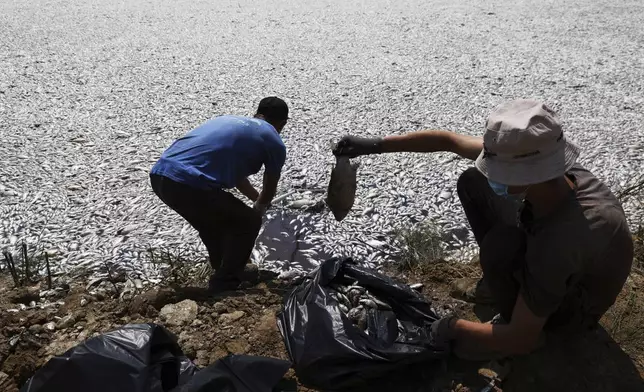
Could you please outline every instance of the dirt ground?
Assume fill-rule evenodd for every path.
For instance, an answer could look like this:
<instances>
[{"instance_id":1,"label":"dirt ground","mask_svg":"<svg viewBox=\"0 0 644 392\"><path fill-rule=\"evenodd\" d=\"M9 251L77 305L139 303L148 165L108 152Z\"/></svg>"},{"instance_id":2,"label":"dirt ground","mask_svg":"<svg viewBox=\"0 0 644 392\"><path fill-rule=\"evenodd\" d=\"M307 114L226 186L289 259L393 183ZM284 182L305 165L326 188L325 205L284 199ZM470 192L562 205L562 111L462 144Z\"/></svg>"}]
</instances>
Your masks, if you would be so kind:
<instances>
[{"instance_id":1,"label":"dirt ground","mask_svg":"<svg viewBox=\"0 0 644 392\"><path fill-rule=\"evenodd\" d=\"M45 309L18 310L37 298L38 286L17 290L6 276L0 277L0 391L15 392L40 367L53 356L64 352L87 338L119 327L126 324L151 322L163 324L176 335L183 350L198 366L203 367L230 353L240 353L289 359L274 319L284 297L292 287L288 282L272 280L216 298L209 298L202 287L176 288L166 287L143 291L131 298L121 299L103 295L89 295L84 283L78 284L47 299L51 306ZM640 293L644 283L640 275L634 274L627 284L619 301L602 322L607 327L589 335L572 338L549 337L547 346L530 355L507 361L504 365L510 372L501 385L490 391L644 391L644 354L639 320L644 319L641 305L644 299ZM403 379L391 375L374 383L368 390L429 391L482 391L488 380L480 375L490 368L489 364L449 359L438 368L419 365ZM402 281L425 284L424 295L443 311L455 311L464 318L475 319L480 312L467 303L450 297L450 285L454 279L462 277L477 277L478 267L461 264L439 263L423 266L405 274L392 272ZM199 308L196 316L183 325L169 325L159 312L164 305L177 303L187 299L195 301ZM297 379L291 370L286 377L295 388ZM304 386L297 384L297 390L310 391Z\"/></svg>"}]
</instances>

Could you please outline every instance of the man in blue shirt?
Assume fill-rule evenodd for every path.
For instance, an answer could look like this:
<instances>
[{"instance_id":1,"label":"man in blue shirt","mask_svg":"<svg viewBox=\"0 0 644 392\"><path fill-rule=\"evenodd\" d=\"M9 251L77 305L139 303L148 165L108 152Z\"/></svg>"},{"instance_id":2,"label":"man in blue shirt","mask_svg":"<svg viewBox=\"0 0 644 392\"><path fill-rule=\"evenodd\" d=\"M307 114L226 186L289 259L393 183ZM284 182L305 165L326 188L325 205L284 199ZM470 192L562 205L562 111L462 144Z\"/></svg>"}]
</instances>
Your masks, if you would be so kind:
<instances>
[{"instance_id":1,"label":"man in blue shirt","mask_svg":"<svg viewBox=\"0 0 644 392\"><path fill-rule=\"evenodd\" d=\"M274 96L261 99L255 117L222 116L211 119L174 142L163 154L151 170L150 177L152 188L162 201L189 222L198 232L207 249L214 272L209 281L209 290L214 293L237 288L247 275L245 268L261 226L262 216L274 197L286 155L286 148L279 135L288 121L288 105L281 99ZM261 193L257 191L247 177L258 172L263 165L265 169ZM249 207L226 190L236 188L254 203L253 207Z\"/></svg>"}]
</instances>

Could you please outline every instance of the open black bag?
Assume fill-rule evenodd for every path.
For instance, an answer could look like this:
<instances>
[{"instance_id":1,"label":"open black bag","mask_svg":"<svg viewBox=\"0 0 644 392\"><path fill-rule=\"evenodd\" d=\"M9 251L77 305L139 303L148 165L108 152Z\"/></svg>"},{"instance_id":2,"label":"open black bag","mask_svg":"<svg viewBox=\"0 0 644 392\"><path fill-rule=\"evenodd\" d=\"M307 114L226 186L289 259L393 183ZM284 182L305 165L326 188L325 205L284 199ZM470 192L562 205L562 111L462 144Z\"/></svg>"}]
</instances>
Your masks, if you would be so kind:
<instances>
[{"instance_id":1,"label":"open black bag","mask_svg":"<svg viewBox=\"0 0 644 392\"><path fill-rule=\"evenodd\" d=\"M297 376L300 382L307 386L324 390L336 390L361 387L374 380L392 373L398 373L410 365L421 362L436 363L448 353L432 347L429 343L431 324L439 318L420 294L407 286L396 283L388 277L373 270L358 266L350 259L333 258L325 261L313 274L290 293L278 318L278 325ZM329 294L329 284L350 284L355 281L392 307L392 311L375 311L368 319L368 334L353 325L340 309L338 304Z\"/></svg>"},{"instance_id":2,"label":"open black bag","mask_svg":"<svg viewBox=\"0 0 644 392\"><path fill-rule=\"evenodd\" d=\"M132 324L87 340L61 355L51 359L21 388L21 392L166 392L186 383L196 371L196 367L183 353L172 334L163 326L151 324Z\"/></svg>"}]
</instances>

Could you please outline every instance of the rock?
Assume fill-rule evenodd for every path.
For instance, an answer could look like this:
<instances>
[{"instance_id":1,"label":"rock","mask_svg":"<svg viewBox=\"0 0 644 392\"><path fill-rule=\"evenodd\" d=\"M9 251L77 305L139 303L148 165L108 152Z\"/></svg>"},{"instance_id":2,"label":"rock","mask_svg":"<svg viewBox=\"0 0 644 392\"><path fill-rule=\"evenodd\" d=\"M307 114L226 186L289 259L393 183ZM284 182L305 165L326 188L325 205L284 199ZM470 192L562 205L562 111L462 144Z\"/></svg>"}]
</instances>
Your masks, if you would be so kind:
<instances>
[{"instance_id":1,"label":"rock","mask_svg":"<svg viewBox=\"0 0 644 392\"><path fill-rule=\"evenodd\" d=\"M197 319L195 319L192 323L191 325L194 327L197 327L203 325L203 322L201 320Z\"/></svg>"},{"instance_id":2,"label":"rock","mask_svg":"<svg viewBox=\"0 0 644 392\"><path fill-rule=\"evenodd\" d=\"M138 313L142 315L146 314L148 306L152 306L155 310L160 310L168 304L174 303L179 299L177 294L174 290L167 288L162 288L160 289L151 289L135 297L129 307L129 311L132 313Z\"/></svg>"},{"instance_id":3,"label":"rock","mask_svg":"<svg viewBox=\"0 0 644 392\"><path fill-rule=\"evenodd\" d=\"M254 329L257 335L269 336L273 334L278 332L275 314L273 310L268 309L264 311L264 312Z\"/></svg>"},{"instance_id":4,"label":"rock","mask_svg":"<svg viewBox=\"0 0 644 392\"><path fill-rule=\"evenodd\" d=\"M245 316L245 312L241 311L233 311L235 312L222 314L219 318L219 322L222 324L229 324L240 319Z\"/></svg>"},{"instance_id":5,"label":"rock","mask_svg":"<svg viewBox=\"0 0 644 392\"><path fill-rule=\"evenodd\" d=\"M82 298L81 298L80 302L80 306L83 307L89 303L88 299L84 297Z\"/></svg>"},{"instance_id":6,"label":"rock","mask_svg":"<svg viewBox=\"0 0 644 392\"><path fill-rule=\"evenodd\" d=\"M56 323L52 322L49 322L43 325L44 330L48 332L52 332L56 330Z\"/></svg>"},{"instance_id":7,"label":"rock","mask_svg":"<svg viewBox=\"0 0 644 392\"><path fill-rule=\"evenodd\" d=\"M62 318L57 324L57 328L60 329L66 329L72 327L73 327L76 322L77 321L75 316L73 315L67 315Z\"/></svg>"},{"instance_id":8,"label":"rock","mask_svg":"<svg viewBox=\"0 0 644 392\"><path fill-rule=\"evenodd\" d=\"M3 372L0 372L0 390L6 391L9 390L10 380L10 379L9 375Z\"/></svg>"},{"instance_id":9,"label":"rock","mask_svg":"<svg viewBox=\"0 0 644 392\"><path fill-rule=\"evenodd\" d=\"M198 350L196 354L196 359L197 365L202 366L206 366L208 365L209 357L209 352L206 350Z\"/></svg>"},{"instance_id":10,"label":"rock","mask_svg":"<svg viewBox=\"0 0 644 392\"><path fill-rule=\"evenodd\" d=\"M227 312L228 311L227 307L224 303L220 302L218 302L213 305L213 307L214 311L219 314L222 314Z\"/></svg>"},{"instance_id":11,"label":"rock","mask_svg":"<svg viewBox=\"0 0 644 392\"><path fill-rule=\"evenodd\" d=\"M175 326L188 325L197 317L198 311L198 306L195 301L189 300L185 300L178 303L166 305L162 308L159 314L161 319L165 320L166 324Z\"/></svg>"},{"instance_id":12,"label":"rock","mask_svg":"<svg viewBox=\"0 0 644 392\"><path fill-rule=\"evenodd\" d=\"M220 347L215 347L214 351L211 353L210 358L210 364L214 363L218 360L227 356L229 352L225 349Z\"/></svg>"},{"instance_id":13,"label":"rock","mask_svg":"<svg viewBox=\"0 0 644 392\"><path fill-rule=\"evenodd\" d=\"M39 334L43 332L44 330L43 326L39 324L33 324L35 325L31 325L28 329L30 333L35 334Z\"/></svg>"},{"instance_id":14,"label":"rock","mask_svg":"<svg viewBox=\"0 0 644 392\"><path fill-rule=\"evenodd\" d=\"M183 345L182 346L182 350L187 357L192 360L196 359L197 355L197 351L193 344L191 342L187 342Z\"/></svg>"},{"instance_id":15,"label":"rock","mask_svg":"<svg viewBox=\"0 0 644 392\"><path fill-rule=\"evenodd\" d=\"M229 353L238 354L243 354L247 353L250 349L250 345L246 339L242 338L238 338L230 341L225 344L226 349Z\"/></svg>"}]
</instances>

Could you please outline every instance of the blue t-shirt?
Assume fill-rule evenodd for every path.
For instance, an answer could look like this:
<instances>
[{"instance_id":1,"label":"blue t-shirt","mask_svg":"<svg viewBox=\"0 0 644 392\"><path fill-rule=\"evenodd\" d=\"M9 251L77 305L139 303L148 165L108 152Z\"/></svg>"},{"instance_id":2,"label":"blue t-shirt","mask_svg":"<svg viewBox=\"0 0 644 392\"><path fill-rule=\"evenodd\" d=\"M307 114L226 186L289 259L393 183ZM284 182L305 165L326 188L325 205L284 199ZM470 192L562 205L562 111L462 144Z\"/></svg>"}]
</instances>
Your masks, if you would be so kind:
<instances>
[{"instance_id":1,"label":"blue t-shirt","mask_svg":"<svg viewBox=\"0 0 644 392\"><path fill-rule=\"evenodd\" d=\"M220 116L206 122L175 141L162 155L150 172L167 177L177 182L201 189L224 188L228 189L233 188L243 179L258 172L264 164L266 172L279 176L286 159L286 148L275 128L267 122L261 119L236 116Z\"/></svg>"}]
</instances>

